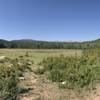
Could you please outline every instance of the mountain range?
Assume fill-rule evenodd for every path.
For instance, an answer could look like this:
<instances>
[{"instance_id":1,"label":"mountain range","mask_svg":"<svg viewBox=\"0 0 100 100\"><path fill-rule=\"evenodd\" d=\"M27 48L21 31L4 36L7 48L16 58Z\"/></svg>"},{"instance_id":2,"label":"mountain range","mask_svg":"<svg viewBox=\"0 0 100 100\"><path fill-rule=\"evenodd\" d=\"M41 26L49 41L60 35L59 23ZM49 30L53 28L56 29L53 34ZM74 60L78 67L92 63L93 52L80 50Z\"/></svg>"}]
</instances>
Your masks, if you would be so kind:
<instances>
[{"instance_id":1,"label":"mountain range","mask_svg":"<svg viewBox=\"0 0 100 100\"><path fill-rule=\"evenodd\" d=\"M100 39L93 40L91 41L77 42L63 42L51 41L53 42L49 41L44 41L36 40L28 39L14 40L9 41L7 40L0 39L0 48L25 48L29 49L27 48L32 49L78 49L93 48L100 48Z\"/></svg>"}]
</instances>

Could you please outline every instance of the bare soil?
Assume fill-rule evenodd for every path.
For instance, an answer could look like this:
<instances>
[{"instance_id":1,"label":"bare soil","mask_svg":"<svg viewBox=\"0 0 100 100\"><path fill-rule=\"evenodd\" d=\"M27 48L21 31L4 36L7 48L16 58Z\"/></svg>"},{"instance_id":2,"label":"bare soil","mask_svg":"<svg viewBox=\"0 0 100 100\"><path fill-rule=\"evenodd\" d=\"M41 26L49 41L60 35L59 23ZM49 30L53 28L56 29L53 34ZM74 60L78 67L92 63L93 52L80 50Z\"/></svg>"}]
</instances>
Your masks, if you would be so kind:
<instances>
[{"instance_id":1,"label":"bare soil","mask_svg":"<svg viewBox=\"0 0 100 100\"><path fill-rule=\"evenodd\" d=\"M18 100L100 100L100 86L97 86L94 90L90 91L87 91L82 94L76 92L72 90L66 89L60 89L56 83L53 83L46 78L46 76L40 75L42 76L38 75L37 75L33 72L28 72L24 73L22 80L19 82L18 87L22 89L24 91L21 91L18 95Z\"/></svg>"}]
</instances>

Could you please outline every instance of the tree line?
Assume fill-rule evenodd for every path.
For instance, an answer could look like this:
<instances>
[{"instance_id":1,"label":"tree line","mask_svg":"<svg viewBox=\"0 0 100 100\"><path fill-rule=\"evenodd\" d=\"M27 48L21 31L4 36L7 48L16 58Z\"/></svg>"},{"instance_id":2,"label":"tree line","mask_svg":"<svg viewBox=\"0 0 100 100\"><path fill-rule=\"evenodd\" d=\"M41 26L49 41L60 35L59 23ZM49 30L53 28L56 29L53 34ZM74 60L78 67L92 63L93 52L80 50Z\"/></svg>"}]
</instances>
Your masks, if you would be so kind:
<instances>
[{"instance_id":1,"label":"tree line","mask_svg":"<svg viewBox=\"0 0 100 100\"><path fill-rule=\"evenodd\" d=\"M1 39L0 40L0 48L19 48L34 49L83 49L96 48L100 48L100 39L94 40L95 41L80 42L55 42L43 41L29 40L25 39L27 40L23 39L25 40L17 40L9 41Z\"/></svg>"}]
</instances>

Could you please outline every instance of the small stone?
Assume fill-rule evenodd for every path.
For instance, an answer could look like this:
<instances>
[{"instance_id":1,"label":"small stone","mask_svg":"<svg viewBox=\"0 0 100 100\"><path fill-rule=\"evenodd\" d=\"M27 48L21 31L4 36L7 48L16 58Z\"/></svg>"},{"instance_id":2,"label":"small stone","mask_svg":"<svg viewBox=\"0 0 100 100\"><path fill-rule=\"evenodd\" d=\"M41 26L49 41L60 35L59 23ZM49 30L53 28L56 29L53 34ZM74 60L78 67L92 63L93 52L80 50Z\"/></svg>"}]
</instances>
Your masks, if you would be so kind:
<instances>
[{"instance_id":1,"label":"small stone","mask_svg":"<svg viewBox=\"0 0 100 100\"><path fill-rule=\"evenodd\" d=\"M65 81L60 84L64 85L66 84L66 81Z\"/></svg>"},{"instance_id":2,"label":"small stone","mask_svg":"<svg viewBox=\"0 0 100 100\"><path fill-rule=\"evenodd\" d=\"M22 81L26 79L23 77L19 77L19 80L23 80Z\"/></svg>"}]
</instances>

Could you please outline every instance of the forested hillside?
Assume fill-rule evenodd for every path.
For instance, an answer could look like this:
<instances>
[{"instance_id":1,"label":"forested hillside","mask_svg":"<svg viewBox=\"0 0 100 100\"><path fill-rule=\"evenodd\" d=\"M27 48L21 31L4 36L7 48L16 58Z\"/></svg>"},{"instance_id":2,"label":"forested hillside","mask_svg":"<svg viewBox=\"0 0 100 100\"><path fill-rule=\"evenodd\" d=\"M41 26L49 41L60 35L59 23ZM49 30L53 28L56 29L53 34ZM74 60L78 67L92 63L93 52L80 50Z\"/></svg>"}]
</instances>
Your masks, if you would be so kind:
<instances>
[{"instance_id":1,"label":"forested hillside","mask_svg":"<svg viewBox=\"0 0 100 100\"><path fill-rule=\"evenodd\" d=\"M80 42L55 42L43 41L39 41L27 39L17 40L9 41L0 39L0 48L23 48L38 49L83 49L96 48L100 48L100 39L94 40L95 41Z\"/></svg>"}]
</instances>

